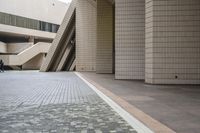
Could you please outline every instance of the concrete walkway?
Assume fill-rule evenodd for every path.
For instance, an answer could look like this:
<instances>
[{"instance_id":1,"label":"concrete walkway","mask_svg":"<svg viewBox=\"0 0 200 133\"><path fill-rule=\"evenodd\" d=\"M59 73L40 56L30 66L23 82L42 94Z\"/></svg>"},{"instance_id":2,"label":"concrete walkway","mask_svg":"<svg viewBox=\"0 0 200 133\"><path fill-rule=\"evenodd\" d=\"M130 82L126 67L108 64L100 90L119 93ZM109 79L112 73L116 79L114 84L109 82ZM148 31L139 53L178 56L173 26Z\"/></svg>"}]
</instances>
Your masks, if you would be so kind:
<instances>
[{"instance_id":1,"label":"concrete walkway","mask_svg":"<svg viewBox=\"0 0 200 133\"><path fill-rule=\"evenodd\" d=\"M172 129L178 133L200 133L200 86L176 85L152 85L144 84L144 81L122 80L115 80L114 75L110 74L81 73L86 77L104 88L114 94L126 101L129 104L134 106L148 115L157 120L161 123ZM122 105L123 107L123 102Z\"/></svg>"},{"instance_id":2,"label":"concrete walkway","mask_svg":"<svg viewBox=\"0 0 200 133\"><path fill-rule=\"evenodd\" d=\"M118 113L101 98L93 89L74 73L42 73L29 71L25 72L10 72L0 73L0 133L31 133L35 132L40 133L47 133L45 132L55 133L106 133L110 132L115 133L115 132L122 133L151 133L151 131L144 130L144 131L134 128L133 123L128 122Z\"/></svg>"}]
</instances>

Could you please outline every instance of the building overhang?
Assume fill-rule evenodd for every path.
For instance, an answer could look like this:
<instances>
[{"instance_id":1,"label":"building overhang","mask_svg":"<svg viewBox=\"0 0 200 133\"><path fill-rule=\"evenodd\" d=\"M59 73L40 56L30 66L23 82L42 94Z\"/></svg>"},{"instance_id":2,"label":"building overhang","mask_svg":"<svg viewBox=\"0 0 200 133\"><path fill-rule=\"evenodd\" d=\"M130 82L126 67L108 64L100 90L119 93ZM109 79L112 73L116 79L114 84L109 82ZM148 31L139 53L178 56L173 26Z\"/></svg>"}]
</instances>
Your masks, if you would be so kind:
<instances>
[{"instance_id":1,"label":"building overhang","mask_svg":"<svg viewBox=\"0 0 200 133\"><path fill-rule=\"evenodd\" d=\"M55 38L56 34L57 33L54 33L42 31L31 29L24 28L12 26L8 25L0 24L0 35L6 35L20 37L32 37L40 39L50 39L50 40Z\"/></svg>"}]
</instances>

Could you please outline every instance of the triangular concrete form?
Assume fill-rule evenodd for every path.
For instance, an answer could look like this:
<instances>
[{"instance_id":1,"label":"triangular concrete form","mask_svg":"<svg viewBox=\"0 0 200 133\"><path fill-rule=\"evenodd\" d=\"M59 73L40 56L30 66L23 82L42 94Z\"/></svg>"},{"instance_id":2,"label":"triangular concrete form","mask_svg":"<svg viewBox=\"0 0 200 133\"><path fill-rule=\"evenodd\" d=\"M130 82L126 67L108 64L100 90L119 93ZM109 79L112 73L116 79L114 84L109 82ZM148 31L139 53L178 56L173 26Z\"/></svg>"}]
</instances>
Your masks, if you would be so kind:
<instances>
[{"instance_id":1,"label":"triangular concrete form","mask_svg":"<svg viewBox=\"0 0 200 133\"><path fill-rule=\"evenodd\" d=\"M74 57L75 55L75 32L75 3L73 0L70 5L65 16L63 21L57 33L55 38L52 43L52 45L43 64L42 65L40 71L44 72L51 71L59 71L66 70L70 69L71 66L66 66L66 64L68 65L72 65L74 60L71 60L70 56ZM67 62L71 62L72 63L67 63Z\"/></svg>"}]
</instances>

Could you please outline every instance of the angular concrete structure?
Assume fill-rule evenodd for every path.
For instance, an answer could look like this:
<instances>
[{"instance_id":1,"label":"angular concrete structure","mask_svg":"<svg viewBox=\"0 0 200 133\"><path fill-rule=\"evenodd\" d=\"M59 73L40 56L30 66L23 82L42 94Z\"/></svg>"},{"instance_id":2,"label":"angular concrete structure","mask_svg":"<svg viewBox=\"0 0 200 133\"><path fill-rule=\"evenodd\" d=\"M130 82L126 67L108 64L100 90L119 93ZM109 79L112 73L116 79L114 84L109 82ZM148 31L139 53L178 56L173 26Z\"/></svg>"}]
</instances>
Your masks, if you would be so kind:
<instances>
[{"instance_id":1,"label":"angular concrete structure","mask_svg":"<svg viewBox=\"0 0 200 133\"><path fill-rule=\"evenodd\" d=\"M76 66L76 70L79 71L96 71L96 16L96 2L92 0L88 0L84 1L74 0L71 4L63 21L54 40L52 45L53 45L49 52L45 61L41 68L41 71L55 71L70 70L71 66ZM75 56L76 58L76 63L72 63L75 61ZM75 48L75 44L76 46L76 51Z\"/></svg>"},{"instance_id":2,"label":"angular concrete structure","mask_svg":"<svg viewBox=\"0 0 200 133\"><path fill-rule=\"evenodd\" d=\"M0 59L3 59L5 66L6 70L26 69L32 70L36 70L40 69L41 65L50 46L52 42L56 35L56 33L67 10L69 4L61 2L57 0L21 0L19 1L7 0L5 1L0 1ZM46 44L41 44L44 42Z\"/></svg>"},{"instance_id":3,"label":"angular concrete structure","mask_svg":"<svg viewBox=\"0 0 200 133\"><path fill-rule=\"evenodd\" d=\"M200 84L200 4L199 0L193 0L189 1L185 0L175 0L171 1L161 0L114 0L74 0L69 9L56 37L53 42L53 45L47 56L46 61L40 71L61 71L65 70L88 71L92 71L98 73L115 73L115 79L120 79L143 80L147 83L156 84Z\"/></svg>"},{"instance_id":4,"label":"angular concrete structure","mask_svg":"<svg viewBox=\"0 0 200 133\"><path fill-rule=\"evenodd\" d=\"M67 12L61 25L55 38L52 43L52 47L51 47L43 64L41 67L40 71L59 71L69 66L64 66L68 63L66 62L71 59L70 56L72 54L76 54L74 53L75 52L71 53L71 49L76 46L75 45L73 40L75 39L75 4L76 3L72 2ZM66 53L68 54L65 54Z\"/></svg>"}]
</instances>

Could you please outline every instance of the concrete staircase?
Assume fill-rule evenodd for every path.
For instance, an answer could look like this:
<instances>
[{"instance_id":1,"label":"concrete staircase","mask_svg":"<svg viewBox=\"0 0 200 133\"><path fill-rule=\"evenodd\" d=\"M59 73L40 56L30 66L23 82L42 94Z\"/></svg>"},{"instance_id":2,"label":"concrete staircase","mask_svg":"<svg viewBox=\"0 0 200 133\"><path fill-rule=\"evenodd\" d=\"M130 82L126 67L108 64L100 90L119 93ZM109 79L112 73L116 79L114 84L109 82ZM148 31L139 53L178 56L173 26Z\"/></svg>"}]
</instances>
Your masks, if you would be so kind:
<instances>
[{"instance_id":1,"label":"concrete staircase","mask_svg":"<svg viewBox=\"0 0 200 133\"><path fill-rule=\"evenodd\" d=\"M0 55L0 60L1 58L4 62L4 65L9 66L20 66L24 64L39 54L43 53L47 53L48 52L50 47L51 47L51 44L49 43L39 42L34 45L26 49L18 54L14 55L12 54L4 55Z\"/></svg>"}]
</instances>

